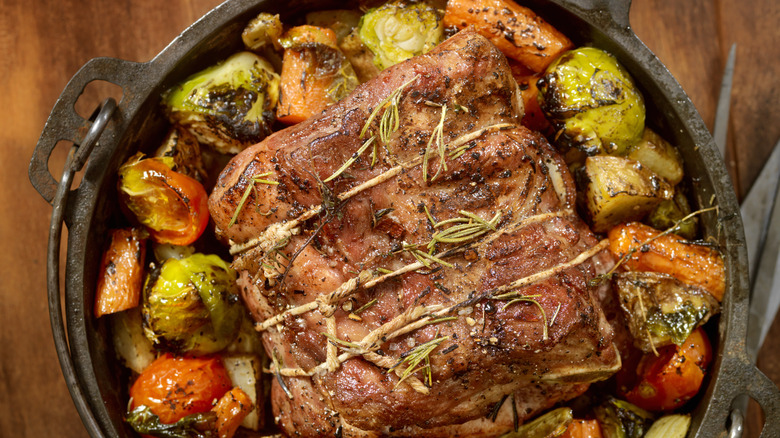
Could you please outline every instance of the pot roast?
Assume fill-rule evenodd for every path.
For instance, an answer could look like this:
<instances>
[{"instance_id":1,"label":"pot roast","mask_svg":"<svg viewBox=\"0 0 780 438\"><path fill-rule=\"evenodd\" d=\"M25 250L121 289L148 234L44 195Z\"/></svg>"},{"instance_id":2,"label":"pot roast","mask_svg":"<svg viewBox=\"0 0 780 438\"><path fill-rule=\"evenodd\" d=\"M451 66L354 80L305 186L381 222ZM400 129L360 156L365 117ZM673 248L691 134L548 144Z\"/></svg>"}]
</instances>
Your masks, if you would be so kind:
<instances>
[{"instance_id":1,"label":"pot roast","mask_svg":"<svg viewBox=\"0 0 780 438\"><path fill-rule=\"evenodd\" d=\"M523 111L519 90L504 56L485 38L464 30L424 55L393 66L317 116L276 133L236 156L224 170L208 202L220 236L230 241L243 295L271 358L273 418L286 434L303 436L494 436L559 403L582 394L590 383L607 378L621 366L613 329L608 321L611 307L608 287L592 280L612 267L612 259L574 210L575 186L564 162L543 136L520 125Z\"/></svg>"}]
</instances>

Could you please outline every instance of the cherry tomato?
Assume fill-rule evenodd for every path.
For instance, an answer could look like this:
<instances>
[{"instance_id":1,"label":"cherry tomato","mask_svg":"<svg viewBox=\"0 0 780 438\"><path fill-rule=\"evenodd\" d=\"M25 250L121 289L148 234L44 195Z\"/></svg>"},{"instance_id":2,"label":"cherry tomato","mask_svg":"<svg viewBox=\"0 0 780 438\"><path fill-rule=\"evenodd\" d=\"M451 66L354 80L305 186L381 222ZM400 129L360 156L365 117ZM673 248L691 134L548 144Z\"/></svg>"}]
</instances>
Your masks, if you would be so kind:
<instances>
[{"instance_id":1,"label":"cherry tomato","mask_svg":"<svg viewBox=\"0 0 780 438\"><path fill-rule=\"evenodd\" d=\"M168 243L178 245L187 245L193 243L204 231L208 223L208 196L203 186L196 180L171 169L172 158L142 158L142 154L137 154L119 168L119 191L125 205L149 231L152 239L160 243Z\"/></svg>"},{"instance_id":2,"label":"cherry tomato","mask_svg":"<svg viewBox=\"0 0 780 438\"><path fill-rule=\"evenodd\" d=\"M670 410L679 407L696 395L700 388L705 374L712 357L712 349L707 336L701 328L696 328L681 346L671 345L658 350L658 356L652 353L645 355L640 361L637 367L638 383L624 395L628 401L644 409L653 411Z\"/></svg>"},{"instance_id":3,"label":"cherry tomato","mask_svg":"<svg viewBox=\"0 0 780 438\"><path fill-rule=\"evenodd\" d=\"M143 405L148 407L165 424L173 423L188 415L211 410L214 401L219 399L232 388L232 383L220 358L215 356L191 357L175 357L169 353L153 361L139 376L130 389L130 396L132 400L131 410Z\"/></svg>"}]
</instances>

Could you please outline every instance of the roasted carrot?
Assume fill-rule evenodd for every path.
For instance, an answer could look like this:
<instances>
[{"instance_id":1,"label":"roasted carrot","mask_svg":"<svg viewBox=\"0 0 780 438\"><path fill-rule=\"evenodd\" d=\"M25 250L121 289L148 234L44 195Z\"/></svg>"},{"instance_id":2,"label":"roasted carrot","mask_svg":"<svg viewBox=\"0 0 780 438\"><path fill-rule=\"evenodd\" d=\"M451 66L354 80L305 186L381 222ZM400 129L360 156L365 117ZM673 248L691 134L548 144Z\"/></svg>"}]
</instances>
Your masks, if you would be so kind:
<instances>
[{"instance_id":1,"label":"roasted carrot","mask_svg":"<svg viewBox=\"0 0 780 438\"><path fill-rule=\"evenodd\" d=\"M539 104L538 97L538 91L537 82L541 76L540 74L531 74L515 75L515 68L511 69L521 91L521 95L524 105L524 115L521 123L530 129L544 133L551 129L551 125L544 115Z\"/></svg>"},{"instance_id":2,"label":"roasted carrot","mask_svg":"<svg viewBox=\"0 0 780 438\"><path fill-rule=\"evenodd\" d=\"M567 429L559 438L602 438L602 432L598 420L594 420L574 419L569 425Z\"/></svg>"},{"instance_id":3,"label":"roasted carrot","mask_svg":"<svg viewBox=\"0 0 780 438\"><path fill-rule=\"evenodd\" d=\"M462 28L472 27L479 33L492 41L507 57L515 59L535 72L541 72L559 55L574 46L568 38L529 9L518 5L511 0L448 0L443 21L444 25Z\"/></svg>"},{"instance_id":4,"label":"roasted carrot","mask_svg":"<svg viewBox=\"0 0 780 438\"><path fill-rule=\"evenodd\" d=\"M712 248L690 242L674 234L664 234L644 224L633 222L614 227L608 233L610 251L618 258L626 258L624 264L629 270L658 272L668 274L687 284L701 287L714 296L718 301L722 300L725 289L725 278L724 263L718 251Z\"/></svg>"},{"instance_id":5,"label":"roasted carrot","mask_svg":"<svg viewBox=\"0 0 780 438\"><path fill-rule=\"evenodd\" d=\"M145 253L146 240L141 237L141 230L133 228L134 229L115 229L110 232L110 243L108 249L103 253L96 294L94 312L96 317L132 308L138 305L141 293L144 273L143 268Z\"/></svg>"},{"instance_id":6,"label":"roasted carrot","mask_svg":"<svg viewBox=\"0 0 780 438\"><path fill-rule=\"evenodd\" d=\"M308 25L302 25L290 29L280 40L285 49L282 64L280 91L280 99L276 110L277 119L287 124L298 123L321 111L338 99L340 85L347 87L345 73L353 72L351 65L347 68L348 62L337 46L337 36L331 29ZM354 85L358 84L355 76ZM339 84L343 79L345 84Z\"/></svg>"},{"instance_id":7,"label":"roasted carrot","mask_svg":"<svg viewBox=\"0 0 780 438\"><path fill-rule=\"evenodd\" d=\"M252 408L252 402L249 396L242 390L238 387L235 387L222 396L212 410L217 413L217 418L216 427L219 438L230 438L233 436L245 417L249 414Z\"/></svg>"}]
</instances>

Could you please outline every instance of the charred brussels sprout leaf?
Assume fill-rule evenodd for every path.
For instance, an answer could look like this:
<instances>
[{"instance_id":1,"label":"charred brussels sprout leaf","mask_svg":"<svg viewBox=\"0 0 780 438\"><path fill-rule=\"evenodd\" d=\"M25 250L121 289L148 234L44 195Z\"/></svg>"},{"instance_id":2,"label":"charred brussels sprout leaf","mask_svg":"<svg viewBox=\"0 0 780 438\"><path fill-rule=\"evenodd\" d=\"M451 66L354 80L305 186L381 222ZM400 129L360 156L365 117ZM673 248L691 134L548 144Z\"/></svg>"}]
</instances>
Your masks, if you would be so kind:
<instances>
[{"instance_id":1,"label":"charred brussels sprout leaf","mask_svg":"<svg viewBox=\"0 0 780 438\"><path fill-rule=\"evenodd\" d=\"M144 303L143 308L145 333L150 340L161 349L177 353L206 354L222 350L236 338L242 320L243 312L235 287L236 274L226 263L216 256L197 253L182 259L167 259L159 269L154 271L148 276L144 290Z\"/></svg>"},{"instance_id":2,"label":"charred brussels sprout leaf","mask_svg":"<svg viewBox=\"0 0 780 438\"><path fill-rule=\"evenodd\" d=\"M560 132L559 140L564 146L577 147L589 155L604 154L621 155L641 139L645 121L645 108L643 99L628 73L612 55L595 48L580 48L565 53L548 67L539 84L540 105L546 116Z\"/></svg>"},{"instance_id":3,"label":"charred brussels sprout leaf","mask_svg":"<svg viewBox=\"0 0 780 438\"><path fill-rule=\"evenodd\" d=\"M720 310L717 300L709 293L699 288L685 284L670 275L651 272L624 272L616 275L614 284L620 298L620 304L626 314L629 328L637 347L648 353L658 348L671 344L682 345L695 328L703 324Z\"/></svg>"},{"instance_id":4,"label":"charred brussels sprout leaf","mask_svg":"<svg viewBox=\"0 0 780 438\"><path fill-rule=\"evenodd\" d=\"M381 70L417 55L425 53L430 50L442 40L443 32L440 14L436 9L424 3L408 3L396 1L368 11L360 20L358 34L365 45L373 52L375 65Z\"/></svg>"},{"instance_id":5,"label":"charred brussels sprout leaf","mask_svg":"<svg viewBox=\"0 0 780 438\"><path fill-rule=\"evenodd\" d=\"M261 140L270 133L273 120L273 111L278 101L279 87L279 76L268 61L250 52L241 52L232 56L225 61L195 74L171 89L165 94L164 99L171 121L187 127L200 141L223 153L236 153Z\"/></svg>"},{"instance_id":6,"label":"charred brussels sprout leaf","mask_svg":"<svg viewBox=\"0 0 780 438\"><path fill-rule=\"evenodd\" d=\"M609 438L639 438L643 437L650 427L654 419L654 415L628 402L611 397L594 409L595 415L601 426L604 437Z\"/></svg>"},{"instance_id":7,"label":"charred brussels sprout leaf","mask_svg":"<svg viewBox=\"0 0 780 438\"><path fill-rule=\"evenodd\" d=\"M154 414L148 406L140 406L128 414L126 421L136 432L157 437L170 438L203 438L218 437L215 432L217 417L215 411L208 411L201 413L189 415L174 423L169 424L161 423L159 417Z\"/></svg>"},{"instance_id":8,"label":"charred brussels sprout leaf","mask_svg":"<svg viewBox=\"0 0 780 438\"><path fill-rule=\"evenodd\" d=\"M677 190L672 199L664 200L655 207L650 213L647 219L647 224L658 230L665 230L674 227L672 232L688 240L694 240L698 234L698 218L693 217L681 222L675 227L676 224L692 212L688 201L684 194Z\"/></svg>"},{"instance_id":9,"label":"charred brussels sprout leaf","mask_svg":"<svg viewBox=\"0 0 780 438\"><path fill-rule=\"evenodd\" d=\"M501 438L543 438L559 436L565 432L568 426L573 420L572 410L570 408L562 407L549 412L527 423L520 426L517 431L512 431L501 436ZM514 399L510 402L514 403Z\"/></svg>"}]
</instances>

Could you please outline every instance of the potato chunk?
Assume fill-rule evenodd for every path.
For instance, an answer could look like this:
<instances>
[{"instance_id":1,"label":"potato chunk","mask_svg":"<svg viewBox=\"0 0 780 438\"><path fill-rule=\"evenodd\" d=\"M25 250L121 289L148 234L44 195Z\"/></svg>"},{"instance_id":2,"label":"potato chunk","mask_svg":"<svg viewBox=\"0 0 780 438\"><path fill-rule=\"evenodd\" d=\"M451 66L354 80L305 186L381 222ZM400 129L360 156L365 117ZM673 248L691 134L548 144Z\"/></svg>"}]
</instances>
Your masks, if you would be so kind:
<instances>
[{"instance_id":1,"label":"potato chunk","mask_svg":"<svg viewBox=\"0 0 780 438\"><path fill-rule=\"evenodd\" d=\"M586 159L585 164L578 174L582 189L580 201L595 232L606 232L613 226L623 222L641 219L664 199L670 199L673 194L672 187L648 168L633 160L614 156L593 156Z\"/></svg>"}]
</instances>

